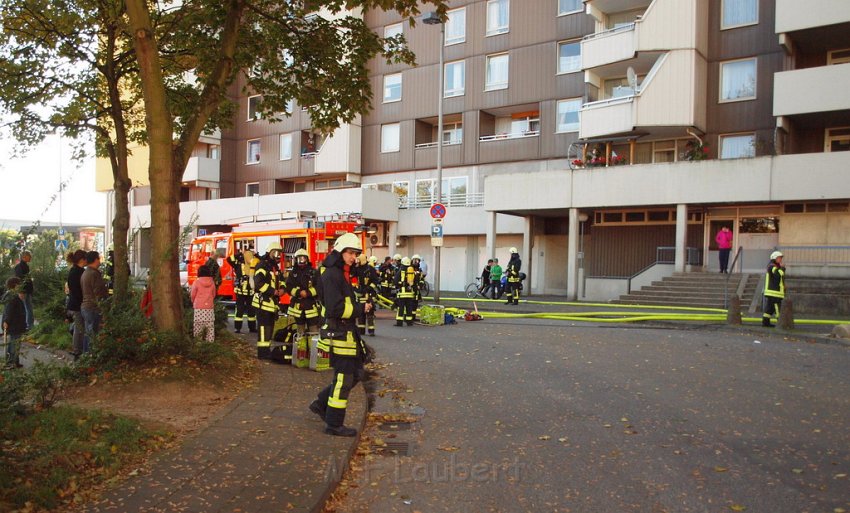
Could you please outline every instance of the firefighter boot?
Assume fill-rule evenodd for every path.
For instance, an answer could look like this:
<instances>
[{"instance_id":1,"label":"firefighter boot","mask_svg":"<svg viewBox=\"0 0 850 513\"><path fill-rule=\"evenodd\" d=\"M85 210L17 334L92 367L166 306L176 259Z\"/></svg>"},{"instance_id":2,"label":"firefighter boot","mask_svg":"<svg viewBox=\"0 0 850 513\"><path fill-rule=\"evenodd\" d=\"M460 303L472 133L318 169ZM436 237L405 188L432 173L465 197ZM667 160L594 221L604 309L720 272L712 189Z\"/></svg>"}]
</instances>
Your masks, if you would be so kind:
<instances>
[{"instance_id":1,"label":"firefighter boot","mask_svg":"<svg viewBox=\"0 0 850 513\"><path fill-rule=\"evenodd\" d=\"M309 410L319 416L324 421L326 411L325 413L324 407L323 409L318 400L314 400L309 406Z\"/></svg>"},{"instance_id":2,"label":"firefighter boot","mask_svg":"<svg viewBox=\"0 0 850 513\"><path fill-rule=\"evenodd\" d=\"M336 436L349 437L353 437L357 435L357 431L356 429L344 426L333 427L331 426L326 426L325 433Z\"/></svg>"}]
</instances>

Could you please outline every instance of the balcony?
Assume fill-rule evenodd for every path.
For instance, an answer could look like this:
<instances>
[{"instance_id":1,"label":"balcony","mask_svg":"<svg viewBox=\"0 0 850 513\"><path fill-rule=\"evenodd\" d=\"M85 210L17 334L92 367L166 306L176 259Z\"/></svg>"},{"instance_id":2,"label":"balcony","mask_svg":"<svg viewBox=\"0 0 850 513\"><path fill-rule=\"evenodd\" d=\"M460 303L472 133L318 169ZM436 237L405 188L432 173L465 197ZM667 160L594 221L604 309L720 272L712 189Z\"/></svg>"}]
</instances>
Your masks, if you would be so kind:
<instances>
[{"instance_id":1,"label":"balcony","mask_svg":"<svg viewBox=\"0 0 850 513\"><path fill-rule=\"evenodd\" d=\"M414 165L415 169L432 169L436 167L437 161L437 142L415 144ZM447 167L461 165L463 161L463 146L461 142L446 142L443 146L443 154L442 152L443 165Z\"/></svg>"},{"instance_id":2,"label":"balcony","mask_svg":"<svg viewBox=\"0 0 850 513\"><path fill-rule=\"evenodd\" d=\"M775 32L779 34L850 22L850 2L843 0L807 0L805 8L801 8L800 0L776 0L775 7L776 11L775 20Z\"/></svg>"},{"instance_id":3,"label":"balcony","mask_svg":"<svg viewBox=\"0 0 850 513\"><path fill-rule=\"evenodd\" d=\"M441 203L447 206L456 207L476 207L484 205L484 193L456 193L454 194L442 194L442 198ZM436 197L431 195L427 195L409 199L400 204L399 208L404 209L413 209L430 208L436 201Z\"/></svg>"},{"instance_id":4,"label":"balcony","mask_svg":"<svg viewBox=\"0 0 850 513\"><path fill-rule=\"evenodd\" d=\"M494 135L480 136L479 151L479 161L483 163L535 159L539 158L540 150L539 131L535 130L512 133L502 133Z\"/></svg>"},{"instance_id":5,"label":"balcony","mask_svg":"<svg viewBox=\"0 0 850 513\"><path fill-rule=\"evenodd\" d=\"M774 93L773 116L784 116L846 110L850 110L850 89L846 88L850 81L850 63L795 70L776 73L774 77Z\"/></svg>"},{"instance_id":6,"label":"balcony","mask_svg":"<svg viewBox=\"0 0 850 513\"><path fill-rule=\"evenodd\" d=\"M629 24L586 36L581 42L582 68L590 69L633 58L637 51L637 44L635 28L635 23Z\"/></svg>"},{"instance_id":7,"label":"balcony","mask_svg":"<svg viewBox=\"0 0 850 513\"><path fill-rule=\"evenodd\" d=\"M194 182L196 186L208 186L212 184L218 184L220 181L220 160L203 157L191 157L188 162L181 181L185 184Z\"/></svg>"},{"instance_id":8,"label":"balcony","mask_svg":"<svg viewBox=\"0 0 850 513\"><path fill-rule=\"evenodd\" d=\"M612 97L584 105L581 112L580 125L580 138L585 139L632 133L640 129L644 135L666 136L678 133L684 135L682 128L695 127L699 130L705 130L706 104L707 64L703 57L695 50L684 49L667 52L656 61L637 88L623 87L611 91Z\"/></svg>"}]
</instances>

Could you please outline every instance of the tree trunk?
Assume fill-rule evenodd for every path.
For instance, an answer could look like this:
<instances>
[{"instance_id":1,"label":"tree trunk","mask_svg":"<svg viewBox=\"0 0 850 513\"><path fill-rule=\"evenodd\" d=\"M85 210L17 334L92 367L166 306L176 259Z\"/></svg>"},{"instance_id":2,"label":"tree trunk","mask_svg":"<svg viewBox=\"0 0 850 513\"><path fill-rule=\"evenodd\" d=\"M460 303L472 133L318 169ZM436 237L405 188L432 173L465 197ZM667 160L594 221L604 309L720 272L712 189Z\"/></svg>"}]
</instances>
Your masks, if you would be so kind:
<instances>
[{"instance_id":1,"label":"tree trunk","mask_svg":"<svg viewBox=\"0 0 850 513\"><path fill-rule=\"evenodd\" d=\"M166 93L159 59L158 50L145 0L128 0L126 4L141 78L149 140L149 176L151 188L151 240L152 244L150 285L152 290L155 315L154 322L157 330L180 334L184 334L182 300L182 292L180 288L178 264L179 222L179 189L182 170L174 169L172 154L173 122L166 101Z\"/></svg>"}]
</instances>

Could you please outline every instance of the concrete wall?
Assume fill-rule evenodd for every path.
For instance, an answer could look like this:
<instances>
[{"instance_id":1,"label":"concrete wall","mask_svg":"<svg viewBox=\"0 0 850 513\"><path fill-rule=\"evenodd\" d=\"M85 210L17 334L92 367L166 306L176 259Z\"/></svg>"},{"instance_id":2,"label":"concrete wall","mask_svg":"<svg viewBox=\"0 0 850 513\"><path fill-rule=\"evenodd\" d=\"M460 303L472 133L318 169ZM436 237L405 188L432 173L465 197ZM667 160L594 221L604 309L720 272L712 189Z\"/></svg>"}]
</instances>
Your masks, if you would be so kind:
<instances>
[{"instance_id":1,"label":"concrete wall","mask_svg":"<svg viewBox=\"0 0 850 513\"><path fill-rule=\"evenodd\" d=\"M451 207L443 223L444 236L457 235L482 235L486 233L487 216L484 207ZM407 209L398 211L399 235L416 236L430 236L433 221L427 208ZM496 232L500 234L521 234L523 230L523 218L516 216L497 214Z\"/></svg>"},{"instance_id":2,"label":"concrete wall","mask_svg":"<svg viewBox=\"0 0 850 513\"><path fill-rule=\"evenodd\" d=\"M850 90L847 86L850 81L850 63L780 72L774 75L773 115L777 116L845 110L850 108Z\"/></svg>"},{"instance_id":3,"label":"concrete wall","mask_svg":"<svg viewBox=\"0 0 850 513\"><path fill-rule=\"evenodd\" d=\"M628 279L598 278L586 278L586 284L585 295L581 300L592 301L602 301L606 302L612 299L617 298L628 293Z\"/></svg>"},{"instance_id":4,"label":"concrete wall","mask_svg":"<svg viewBox=\"0 0 850 513\"><path fill-rule=\"evenodd\" d=\"M781 229L779 233L779 245L842 246L850 245L850 213L807 213L805 214L783 214L781 220Z\"/></svg>"},{"instance_id":5,"label":"concrete wall","mask_svg":"<svg viewBox=\"0 0 850 513\"><path fill-rule=\"evenodd\" d=\"M776 8L775 29L776 33L790 32L841 23L850 21L850 3L846 0L808 0L804 3L799 0L776 0Z\"/></svg>"}]
</instances>

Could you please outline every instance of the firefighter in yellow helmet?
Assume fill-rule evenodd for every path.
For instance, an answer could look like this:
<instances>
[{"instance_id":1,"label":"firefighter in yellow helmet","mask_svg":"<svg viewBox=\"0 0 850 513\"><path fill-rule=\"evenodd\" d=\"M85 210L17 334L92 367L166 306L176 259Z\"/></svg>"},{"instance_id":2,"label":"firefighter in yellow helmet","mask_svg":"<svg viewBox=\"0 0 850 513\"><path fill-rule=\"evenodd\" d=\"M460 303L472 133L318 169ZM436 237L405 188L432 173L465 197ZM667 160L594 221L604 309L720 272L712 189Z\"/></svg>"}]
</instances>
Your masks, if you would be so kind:
<instances>
[{"instance_id":1,"label":"firefighter in yellow helmet","mask_svg":"<svg viewBox=\"0 0 850 513\"><path fill-rule=\"evenodd\" d=\"M774 251L770 256L770 262L768 266L765 278L762 325L765 327L774 327L771 323L771 316L775 315L778 321L781 304L785 296L785 274L786 270L783 264L784 255L779 251Z\"/></svg>"},{"instance_id":2,"label":"firefighter in yellow helmet","mask_svg":"<svg viewBox=\"0 0 850 513\"><path fill-rule=\"evenodd\" d=\"M506 304L511 305L518 305L520 296L521 284L522 279L520 275L521 265L521 260L516 247L510 247L511 257L505 269L505 273L507 277L506 290L507 296L507 300Z\"/></svg>"},{"instance_id":3,"label":"firefighter in yellow helmet","mask_svg":"<svg viewBox=\"0 0 850 513\"><path fill-rule=\"evenodd\" d=\"M367 313L366 308L357 320L357 326L360 334L364 336L367 332L371 336L375 336L375 303L378 293L379 276L377 271L371 263L371 259L367 260L365 255L361 254L358 258L358 262L355 268L355 276L356 280L355 289L359 302L364 305L371 303L372 307Z\"/></svg>"},{"instance_id":4,"label":"firefighter in yellow helmet","mask_svg":"<svg viewBox=\"0 0 850 513\"><path fill-rule=\"evenodd\" d=\"M401 258L400 267L396 273L395 280L398 308L396 316L396 326L402 326L405 321L408 326L412 326L415 319L415 314L417 299L419 292L419 284L420 276L412 266L410 257Z\"/></svg>"},{"instance_id":5,"label":"firefighter in yellow helmet","mask_svg":"<svg viewBox=\"0 0 850 513\"><path fill-rule=\"evenodd\" d=\"M319 313L317 284L318 274L309 259L309 253L303 248L296 251L294 258L294 265L287 278L285 287L291 297L288 314L296 323L299 334L303 336L306 332L310 336L319 334L320 317Z\"/></svg>"},{"instance_id":6,"label":"firefighter in yellow helmet","mask_svg":"<svg viewBox=\"0 0 850 513\"><path fill-rule=\"evenodd\" d=\"M321 295L325 310L325 323L321 330L320 348L330 352L330 361L334 371L333 382L318 394L318 398L309 405L310 410L324 419L326 423L325 433L338 436L354 437L357 433L356 429L344 426L344 422L348 399L351 390L363 377L364 366L367 356L367 349L358 332L355 321L365 309L367 314L373 305L358 303L351 281L352 268L357 257L362 251L362 245L359 237L347 232L336 239L333 249L323 262L324 271L321 275Z\"/></svg>"},{"instance_id":7,"label":"firefighter in yellow helmet","mask_svg":"<svg viewBox=\"0 0 850 513\"><path fill-rule=\"evenodd\" d=\"M259 326L257 346L258 358L264 359L270 357L274 326L279 312L278 303L278 298L280 294L280 271L279 264L282 252L282 248L279 242L271 242L266 249L266 253L259 263L254 274L255 291L252 303L257 312L257 318Z\"/></svg>"},{"instance_id":8,"label":"firefighter in yellow helmet","mask_svg":"<svg viewBox=\"0 0 850 513\"><path fill-rule=\"evenodd\" d=\"M235 302L234 329L235 333L241 333L242 325L247 316L249 332L256 332L256 312L252 304L253 296L253 288L248 269L252 260L254 260L253 253L249 250L237 251L234 254L227 257L227 261L231 267L235 276L234 285Z\"/></svg>"}]
</instances>

